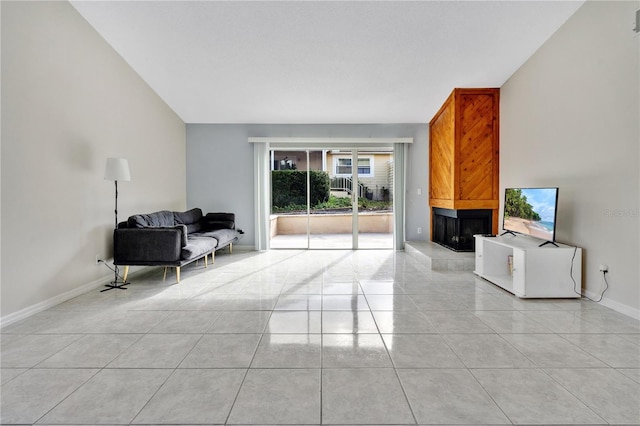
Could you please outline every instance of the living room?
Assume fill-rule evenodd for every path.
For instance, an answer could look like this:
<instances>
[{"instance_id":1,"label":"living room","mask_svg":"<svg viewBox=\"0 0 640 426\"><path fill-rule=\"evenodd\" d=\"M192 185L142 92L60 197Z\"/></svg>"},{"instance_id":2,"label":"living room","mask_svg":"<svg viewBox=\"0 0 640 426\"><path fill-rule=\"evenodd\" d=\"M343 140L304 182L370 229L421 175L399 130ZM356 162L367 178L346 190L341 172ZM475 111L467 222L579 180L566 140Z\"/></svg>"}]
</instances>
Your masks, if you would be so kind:
<instances>
[{"instance_id":1,"label":"living room","mask_svg":"<svg viewBox=\"0 0 640 426\"><path fill-rule=\"evenodd\" d=\"M305 124L277 120L262 122L185 122L94 29L69 2L2 2L2 177L1 318L3 328L87 292L94 292L113 277L108 269L96 265L95 256L112 257L113 214L113 182L103 180L105 159L120 156L129 159L132 180L119 185L118 214L122 221L132 214L199 207L205 212L222 211L235 212L237 224L246 232L241 244L253 249L255 237L253 150L249 137L376 138L414 138L407 148L405 214L406 241L427 241L430 222L428 199L428 123L439 104L419 121L362 123L328 122ZM586 1L510 75L505 75L500 87L500 187L551 186L560 187L557 241L583 248L582 293L625 316L640 320L640 35L632 30L639 1L602 2ZM608 264L607 282L598 268ZM470 87L468 81L461 78L455 87Z\"/></svg>"},{"instance_id":2,"label":"living room","mask_svg":"<svg viewBox=\"0 0 640 426\"><path fill-rule=\"evenodd\" d=\"M416 228L429 229L427 198L428 130L427 124L328 124L306 125L184 123L69 4L56 2L31 5L11 2L4 7L3 44L3 170L2 213L3 233L2 318L104 279L108 272L95 266L95 254L109 255L112 221L113 187L102 179L106 157L127 157L131 163L133 182L122 183L119 210L121 217L163 209L178 210L195 205L207 211L220 210L233 211L247 234L242 244L253 245L253 178L247 167L253 163L253 148L246 140L252 136L414 137L407 168L406 240L427 240L428 234L417 235ZM636 4L589 2L501 86L500 186L561 186L558 240L585 248L584 289L587 296L598 297L603 286L599 265L608 263L610 286L602 302L637 318L640 305L638 278L638 124L637 37L630 28ZM615 32L602 29L608 19Z\"/></svg>"}]
</instances>

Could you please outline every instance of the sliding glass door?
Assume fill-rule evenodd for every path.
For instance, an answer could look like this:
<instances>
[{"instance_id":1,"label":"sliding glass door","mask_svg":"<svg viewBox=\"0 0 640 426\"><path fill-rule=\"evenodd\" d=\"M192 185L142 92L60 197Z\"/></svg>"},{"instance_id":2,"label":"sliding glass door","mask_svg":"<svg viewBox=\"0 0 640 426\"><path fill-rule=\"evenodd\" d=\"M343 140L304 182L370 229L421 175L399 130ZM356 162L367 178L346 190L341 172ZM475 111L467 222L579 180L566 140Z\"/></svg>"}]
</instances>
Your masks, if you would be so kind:
<instances>
[{"instance_id":1,"label":"sliding glass door","mask_svg":"<svg viewBox=\"0 0 640 426\"><path fill-rule=\"evenodd\" d=\"M355 210L351 191L343 184L338 184L333 170L332 151L323 150L323 162L324 166L322 170L328 184L327 201L316 205L310 210L310 241L309 248L316 249L350 249L357 248L357 243L354 243L354 236L353 215Z\"/></svg>"},{"instance_id":2,"label":"sliding glass door","mask_svg":"<svg viewBox=\"0 0 640 426\"><path fill-rule=\"evenodd\" d=\"M311 157L309 151L281 151L272 150L270 154L271 174L271 205L270 228L270 248L305 249L309 248L309 215L311 203L309 164Z\"/></svg>"},{"instance_id":3,"label":"sliding glass door","mask_svg":"<svg viewBox=\"0 0 640 426\"><path fill-rule=\"evenodd\" d=\"M271 185L270 247L292 249L353 249L362 248L393 249L393 151L390 147L367 151L347 149L299 150L270 150Z\"/></svg>"},{"instance_id":4,"label":"sliding glass door","mask_svg":"<svg viewBox=\"0 0 640 426\"><path fill-rule=\"evenodd\" d=\"M358 210L357 208L358 249L394 249L394 223L393 200L394 174L394 153L392 148L382 148L374 150L357 150L357 169L353 169L357 177Z\"/></svg>"}]
</instances>

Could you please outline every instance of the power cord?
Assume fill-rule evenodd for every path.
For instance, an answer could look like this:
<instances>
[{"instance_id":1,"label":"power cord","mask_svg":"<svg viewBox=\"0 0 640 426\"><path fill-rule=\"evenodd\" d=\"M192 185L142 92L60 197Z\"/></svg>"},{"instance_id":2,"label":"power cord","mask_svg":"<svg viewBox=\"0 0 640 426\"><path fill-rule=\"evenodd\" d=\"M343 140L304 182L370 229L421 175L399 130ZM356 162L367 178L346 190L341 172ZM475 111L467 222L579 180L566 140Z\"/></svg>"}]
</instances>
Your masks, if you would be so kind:
<instances>
[{"instance_id":1,"label":"power cord","mask_svg":"<svg viewBox=\"0 0 640 426\"><path fill-rule=\"evenodd\" d=\"M605 287L599 299L597 300L588 299L593 301L596 302L600 302L603 298L604 294L607 290L609 286L606 276L606 275L608 271L602 271L603 273L603 278L605 283Z\"/></svg>"},{"instance_id":2,"label":"power cord","mask_svg":"<svg viewBox=\"0 0 640 426\"><path fill-rule=\"evenodd\" d=\"M577 284L573 276L573 269L574 261L577 251L577 247L575 247L571 262L570 276L574 284L574 292L582 297L583 297L598 304L602 299L609 286L608 282L606 278L607 270L602 271L605 284L605 287L600 296L598 300L591 299L587 296L582 294L582 293L577 291Z\"/></svg>"},{"instance_id":3,"label":"power cord","mask_svg":"<svg viewBox=\"0 0 640 426\"><path fill-rule=\"evenodd\" d=\"M577 247L578 246L574 247L574 252L571 260L570 273L570 277L574 284L573 291L574 289L574 292L582 297L584 296L579 292L577 290L577 284L573 276L573 269L574 261L577 251Z\"/></svg>"},{"instance_id":4,"label":"power cord","mask_svg":"<svg viewBox=\"0 0 640 426\"><path fill-rule=\"evenodd\" d=\"M101 259L97 259L97 263L99 264L103 264L109 269L113 272L116 273L116 272L115 268L109 265L105 260ZM118 276L118 278L122 279L122 278L119 273Z\"/></svg>"}]
</instances>

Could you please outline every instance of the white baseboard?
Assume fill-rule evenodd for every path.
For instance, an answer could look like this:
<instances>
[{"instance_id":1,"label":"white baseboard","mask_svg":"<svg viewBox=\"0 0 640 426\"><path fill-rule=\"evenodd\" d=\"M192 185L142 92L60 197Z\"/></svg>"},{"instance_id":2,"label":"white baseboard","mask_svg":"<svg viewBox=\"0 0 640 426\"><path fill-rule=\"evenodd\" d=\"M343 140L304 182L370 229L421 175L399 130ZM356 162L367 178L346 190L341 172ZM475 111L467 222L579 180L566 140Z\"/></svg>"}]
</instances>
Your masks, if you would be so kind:
<instances>
[{"instance_id":1,"label":"white baseboard","mask_svg":"<svg viewBox=\"0 0 640 426\"><path fill-rule=\"evenodd\" d=\"M86 284L80 286L76 288L15 312L2 317L0 317L0 328L3 328L9 325L24 319L62 303L86 293L109 283L113 280L113 275L109 275L98 279ZM148 267L144 267L128 274L130 276L135 275Z\"/></svg>"},{"instance_id":2,"label":"white baseboard","mask_svg":"<svg viewBox=\"0 0 640 426\"><path fill-rule=\"evenodd\" d=\"M604 298L598 303L600 304L632 318L640 320L640 310L636 309L612 300ZM600 298L600 294L588 291L586 291L582 294L593 300L596 300Z\"/></svg>"},{"instance_id":3,"label":"white baseboard","mask_svg":"<svg viewBox=\"0 0 640 426\"><path fill-rule=\"evenodd\" d=\"M62 303L105 285L110 283L113 279L113 275L103 277L86 284L28 307L16 312L0 317L0 329L17 322ZM138 267L134 266L130 268L129 278L156 266L144 266ZM234 250L243 251L254 251L253 246L243 246L233 245Z\"/></svg>"},{"instance_id":4,"label":"white baseboard","mask_svg":"<svg viewBox=\"0 0 640 426\"><path fill-rule=\"evenodd\" d=\"M93 281L71 290L48 299L13 313L7 315L0 318L0 328L3 328L18 321L25 319L33 315L48 309L66 301L74 298L101 286L109 283L113 278L112 276L107 276Z\"/></svg>"}]
</instances>

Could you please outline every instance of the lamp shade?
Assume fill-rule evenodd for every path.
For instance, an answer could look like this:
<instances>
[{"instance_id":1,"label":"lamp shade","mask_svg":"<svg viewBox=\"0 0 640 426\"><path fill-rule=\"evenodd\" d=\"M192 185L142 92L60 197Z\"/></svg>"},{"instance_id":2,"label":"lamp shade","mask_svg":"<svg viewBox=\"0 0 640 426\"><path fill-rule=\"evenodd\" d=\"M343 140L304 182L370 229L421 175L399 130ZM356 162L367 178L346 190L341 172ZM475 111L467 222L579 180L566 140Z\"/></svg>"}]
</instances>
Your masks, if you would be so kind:
<instances>
[{"instance_id":1,"label":"lamp shade","mask_svg":"<svg viewBox=\"0 0 640 426\"><path fill-rule=\"evenodd\" d=\"M120 181L130 181L130 173L127 159L121 158L107 158L104 180Z\"/></svg>"}]
</instances>

